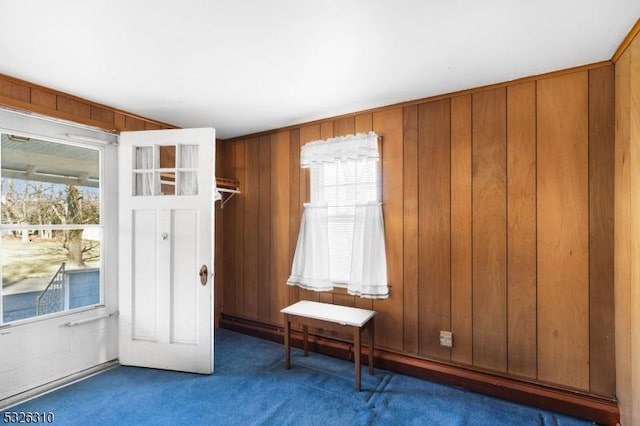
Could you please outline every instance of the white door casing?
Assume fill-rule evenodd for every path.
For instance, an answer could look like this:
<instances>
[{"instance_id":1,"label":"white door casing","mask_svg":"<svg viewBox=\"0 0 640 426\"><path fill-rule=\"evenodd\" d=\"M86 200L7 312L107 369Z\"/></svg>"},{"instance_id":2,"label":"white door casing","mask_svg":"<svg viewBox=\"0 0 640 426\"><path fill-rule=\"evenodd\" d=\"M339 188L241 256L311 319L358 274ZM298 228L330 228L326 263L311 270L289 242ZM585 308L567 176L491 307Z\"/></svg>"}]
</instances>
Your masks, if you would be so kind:
<instances>
[{"instance_id":1,"label":"white door casing","mask_svg":"<svg viewBox=\"0 0 640 426\"><path fill-rule=\"evenodd\" d=\"M213 266L212 247L214 239L213 230L213 189L215 157L215 130L210 128L124 132L120 134L118 167L119 185L119 358L120 364L207 374L213 373ZM174 163L160 164L159 147L169 147L175 159ZM140 161L140 153L151 149L154 154ZM201 284L201 270L207 268L205 285Z\"/></svg>"}]
</instances>

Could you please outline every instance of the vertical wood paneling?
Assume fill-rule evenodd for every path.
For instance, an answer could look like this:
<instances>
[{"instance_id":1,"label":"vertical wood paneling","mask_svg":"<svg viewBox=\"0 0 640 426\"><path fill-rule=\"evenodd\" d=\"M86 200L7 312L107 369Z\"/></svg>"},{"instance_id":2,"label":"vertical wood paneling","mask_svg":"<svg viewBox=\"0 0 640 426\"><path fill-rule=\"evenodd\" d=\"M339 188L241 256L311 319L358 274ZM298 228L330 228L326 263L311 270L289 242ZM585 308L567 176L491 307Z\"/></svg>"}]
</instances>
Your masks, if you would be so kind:
<instances>
[{"instance_id":1,"label":"vertical wood paneling","mask_svg":"<svg viewBox=\"0 0 640 426\"><path fill-rule=\"evenodd\" d=\"M356 133L364 133L372 131L372 115L373 114L369 113L364 114L356 115L354 119L355 123L355 127L354 129Z\"/></svg>"},{"instance_id":2,"label":"vertical wood paneling","mask_svg":"<svg viewBox=\"0 0 640 426\"><path fill-rule=\"evenodd\" d=\"M506 242L506 90L501 88L474 93L472 97L472 157L473 177L472 186L473 206L472 210L473 288L473 359L474 365L499 371L506 371L507 363L507 341Z\"/></svg>"},{"instance_id":3,"label":"vertical wood paneling","mask_svg":"<svg viewBox=\"0 0 640 426\"><path fill-rule=\"evenodd\" d=\"M614 258L615 276L615 321L616 395L619 400L619 404L622 424L627 424L632 417L632 406L630 399L633 389L632 383L631 340L631 294L632 276L631 272L632 256L631 243L633 236L632 231L631 184L630 107L630 70L631 54L629 50L615 63L615 217L615 254Z\"/></svg>"},{"instance_id":4,"label":"vertical wood paneling","mask_svg":"<svg viewBox=\"0 0 640 426\"><path fill-rule=\"evenodd\" d=\"M220 201L214 204L214 271L214 277L212 281L214 286L214 326L216 329L219 325L220 314L222 310L224 299L223 293L225 280L224 275L224 262L223 253L224 241L223 214ZM215 174L219 176L224 173L223 163L224 153L224 145L220 141L216 141L216 151Z\"/></svg>"},{"instance_id":5,"label":"vertical wood paneling","mask_svg":"<svg viewBox=\"0 0 640 426\"><path fill-rule=\"evenodd\" d=\"M90 106L90 111L91 119L107 123L114 123L114 112L107 109L94 106ZM160 126L158 124L152 123L146 123L147 126L154 125L157 130Z\"/></svg>"},{"instance_id":6,"label":"vertical wood paneling","mask_svg":"<svg viewBox=\"0 0 640 426\"><path fill-rule=\"evenodd\" d=\"M30 102L30 89L28 86L19 84L16 82L0 79L0 96L4 96L19 100L25 102Z\"/></svg>"},{"instance_id":7,"label":"vertical wood paneling","mask_svg":"<svg viewBox=\"0 0 640 426\"><path fill-rule=\"evenodd\" d=\"M471 364L473 359L472 335L473 331L472 313L472 178L471 131L471 95L464 95L451 98L451 330L453 334L454 344L451 350L451 360L460 363Z\"/></svg>"},{"instance_id":8,"label":"vertical wood paneling","mask_svg":"<svg viewBox=\"0 0 640 426\"><path fill-rule=\"evenodd\" d=\"M243 257L244 262L244 282L243 291L245 309L244 313L247 317L257 319L258 315L258 272L256 263L258 258L259 208L259 198L260 146L259 137L246 140L245 151L245 159L246 165L244 177L244 183L240 188L243 194L233 197L244 198L243 221L244 253Z\"/></svg>"},{"instance_id":9,"label":"vertical wood paneling","mask_svg":"<svg viewBox=\"0 0 640 426\"><path fill-rule=\"evenodd\" d=\"M257 259L258 281L258 318L264 321L270 321L271 306L270 292L269 290L271 278L270 248L271 244L271 184L271 135L266 135L259 138L259 176L258 189L259 193L258 198L258 252Z\"/></svg>"},{"instance_id":10,"label":"vertical wood paneling","mask_svg":"<svg viewBox=\"0 0 640 426\"><path fill-rule=\"evenodd\" d=\"M115 112L114 115L114 127L119 128L117 129L122 129L126 128L126 117L125 115L121 113Z\"/></svg>"},{"instance_id":11,"label":"vertical wood paneling","mask_svg":"<svg viewBox=\"0 0 640 426\"><path fill-rule=\"evenodd\" d=\"M382 193L383 211L385 226L385 240L387 259L387 268L388 280L390 287L388 300L374 300L372 304L374 310L378 312L376 319L375 340L379 346L402 351L403 343L403 313L402 304L404 299L403 288L403 206L403 133L403 117L402 108L395 108L373 114L373 130L382 137Z\"/></svg>"},{"instance_id":12,"label":"vertical wood paneling","mask_svg":"<svg viewBox=\"0 0 640 426\"><path fill-rule=\"evenodd\" d=\"M321 139L321 127L318 123L314 125L304 126L300 128L300 147L309 142L319 140ZM309 169L301 169L300 180L300 193L301 203L305 203L310 202L310 174ZM311 291L303 289L299 289L299 295L300 299L304 300L319 301L319 296L318 292Z\"/></svg>"},{"instance_id":13,"label":"vertical wood paneling","mask_svg":"<svg viewBox=\"0 0 640 426\"><path fill-rule=\"evenodd\" d=\"M135 131L144 130L145 126L145 122L142 120L126 115L125 118L125 126L126 130L133 131ZM60 98L59 96L58 103L60 102Z\"/></svg>"},{"instance_id":14,"label":"vertical wood paneling","mask_svg":"<svg viewBox=\"0 0 640 426\"><path fill-rule=\"evenodd\" d=\"M86 103L73 99L62 96L57 96L57 110L81 117L87 118L91 118L91 110L90 106ZM142 127L144 129L144 122Z\"/></svg>"},{"instance_id":15,"label":"vertical wood paneling","mask_svg":"<svg viewBox=\"0 0 640 426\"><path fill-rule=\"evenodd\" d=\"M324 140L330 138L334 136L334 122L332 121L325 121L320 124L320 139Z\"/></svg>"},{"instance_id":16,"label":"vertical wood paneling","mask_svg":"<svg viewBox=\"0 0 640 426\"><path fill-rule=\"evenodd\" d=\"M349 116L341 119L335 120L334 125L334 136L343 136L347 135L354 134L355 121L353 116Z\"/></svg>"},{"instance_id":17,"label":"vertical wood paneling","mask_svg":"<svg viewBox=\"0 0 640 426\"><path fill-rule=\"evenodd\" d=\"M439 345L440 330L450 330L450 257L451 253L450 244L451 239L450 228L451 221L450 200L451 175L450 166L450 99L445 99L419 105L418 114L418 165L419 223L418 228L419 240L418 245L419 283L418 298L420 307L419 322L419 349L421 354L442 359L450 359L450 349Z\"/></svg>"},{"instance_id":18,"label":"vertical wood paneling","mask_svg":"<svg viewBox=\"0 0 640 426\"><path fill-rule=\"evenodd\" d=\"M590 353L590 392L607 396L615 394L615 377L608 369L615 364L614 331L614 264L614 156L615 114L614 95L614 67L590 70L589 75L589 248L589 309L590 333L589 337Z\"/></svg>"},{"instance_id":19,"label":"vertical wood paneling","mask_svg":"<svg viewBox=\"0 0 640 426\"><path fill-rule=\"evenodd\" d=\"M632 211L631 240L631 258L630 307L630 314L627 319L629 323L631 368L629 372L632 389L630 393L626 395L627 404L632 414L628 417L629 423L640 423L640 371L638 367L640 360L640 308L640 253L640 223L637 219L640 215L639 209L640 205L640 38L636 37L630 48L631 60L629 68L629 119L630 159L631 163L630 172L630 187Z\"/></svg>"},{"instance_id":20,"label":"vertical wood paneling","mask_svg":"<svg viewBox=\"0 0 640 426\"><path fill-rule=\"evenodd\" d=\"M537 377L536 342L536 163L536 88L535 81L512 86L507 89L507 157L508 265L507 269L508 307L508 373L533 378Z\"/></svg>"},{"instance_id":21,"label":"vertical wood paneling","mask_svg":"<svg viewBox=\"0 0 640 426\"><path fill-rule=\"evenodd\" d=\"M418 106L414 105L403 109L403 117L404 161L403 168L404 178L403 195L404 199L403 212L404 234L404 257L403 261L404 295L403 317L404 323L404 350L410 353L418 353L419 331L418 323L419 313L418 294L418 179Z\"/></svg>"},{"instance_id":22,"label":"vertical wood paneling","mask_svg":"<svg viewBox=\"0 0 640 426\"><path fill-rule=\"evenodd\" d=\"M145 122L144 125L144 130L157 130L161 129L160 125L156 123ZM93 109L92 111L92 116L93 114Z\"/></svg>"},{"instance_id":23,"label":"vertical wood paneling","mask_svg":"<svg viewBox=\"0 0 640 426\"><path fill-rule=\"evenodd\" d=\"M588 237L589 233L588 202L588 120L587 71L540 80L537 86L537 129L538 139L537 150L538 284L538 376L541 380L564 384L585 390L589 390L589 322L588 318L589 274L589 258Z\"/></svg>"},{"instance_id":24,"label":"vertical wood paneling","mask_svg":"<svg viewBox=\"0 0 640 426\"><path fill-rule=\"evenodd\" d=\"M280 310L287 306L288 290L286 283L289 273L290 266L289 259L289 216L290 190L289 186L290 178L290 131L281 131L273 135L271 139L271 209L270 213L271 223L270 254L271 277L269 281L271 314L270 319L273 323L282 319Z\"/></svg>"},{"instance_id":25,"label":"vertical wood paneling","mask_svg":"<svg viewBox=\"0 0 640 426\"><path fill-rule=\"evenodd\" d=\"M235 218L234 221L234 257L229 265L234 268L234 293L235 312L240 315L246 316L246 309L244 293L244 234L245 230L244 223L245 197L237 197L234 201ZM234 141L234 146L232 162L233 166L232 172L232 176L237 179L241 188L245 187L245 173L246 169L245 154L246 140Z\"/></svg>"},{"instance_id":26,"label":"vertical wood paneling","mask_svg":"<svg viewBox=\"0 0 640 426\"><path fill-rule=\"evenodd\" d=\"M300 198L300 183L301 179L300 158L300 133L299 129L292 129L290 135L290 206L289 235L289 246L290 250L289 257L289 272L291 271L291 267L296 248L302 214L302 202ZM289 286L289 304L299 301L299 286Z\"/></svg>"},{"instance_id":27,"label":"vertical wood paneling","mask_svg":"<svg viewBox=\"0 0 640 426\"><path fill-rule=\"evenodd\" d=\"M0 100L3 105L23 110L27 110L66 120L71 120L86 125L100 127L109 131L116 130L137 130L167 128L174 128L174 126L139 117L135 118L112 108L90 102L65 93L39 86L32 83L0 74ZM126 117L130 120L127 126Z\"/></svg>"},{"instance_id":28,"label":"vertical wood paneling","mask_svg":"<svg viewBox=\"0 0 640 426\"><path fill-rule=\"evenodd\" d=\"M373 115L370 113L356 115L354 121L354 129L355 133L364 133L369 132L373 130ZM354 297L354 306L364 309L373 309L373 304L371 299L366 299L358 297ZM381 171L381 164L379 164L378 167L379 172L378 176L382 179L383 177ZM383 146L380 144L381 148Z\"/></svg>"},{"instance_id":29,"label":"vertical wood paneling","mask_svg":"<svg viewBox=\"0 0 640 426\"><path fill-rule=\"evenodd\" d=\"M56 106L56 95L51 93L33 88L31 90L31 102L36 105L38 105L55 110Z\"/></svg>"},{"instance_id":30,"label":"vertical wood paneling","mask_svg":"<svg viewBox=\"0 0 640 426\"><path fill-rule=\"evenodd\" d=\"M616 124L615 145L616 149L615 236L615 322L616 344L616 396L619 402L622 424L640 424L640 418L640 328L640 260L640 220L638 220L640 203L640 39L637 35L615 65L615 110Z\"/></svg>"},{"instance_id":31,"label":"vertical wood paneling","mask_svg":"<svg viewBox=\"0 0 640 426\"><path fill-rule=\"evenodd\" d=\"M238 214L238 209L236 203L239 199L235 198L229 201L222 210L224 227L223 242L225 248L223 252L224 273L223 304L222 311L227 314L237 314L235 300L235 256L236 221ZM237 157L236 152L236 142L226 142L222 151L225 158L223 165L224 174L230 178L236 178L234 161Z\"/></svg>"}]
</instances>

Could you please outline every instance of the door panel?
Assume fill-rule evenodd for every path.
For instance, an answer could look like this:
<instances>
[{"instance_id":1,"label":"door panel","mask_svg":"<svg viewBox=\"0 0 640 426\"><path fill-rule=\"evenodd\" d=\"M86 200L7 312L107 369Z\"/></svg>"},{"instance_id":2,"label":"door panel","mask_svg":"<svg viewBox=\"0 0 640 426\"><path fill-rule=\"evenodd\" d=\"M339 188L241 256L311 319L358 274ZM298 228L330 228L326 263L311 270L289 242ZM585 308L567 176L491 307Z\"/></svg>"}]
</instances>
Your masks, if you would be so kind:
<instances>
[{"instance_id":1,"label":"door panel","mask_svg":"<svg viewBox=\"0 0 640 426\"><path fill-rule=\"evenodd\" d=\"M213 371L213 283L208 275L206 285L201 285L199 272L203 264L212 272L213 218L213 194L215 133L213 129L182 129L161 131L123 132L120 138L119 176L120 198L120 322L119 351L121 364L209 374Z\"/></svg>"}]
</instances>

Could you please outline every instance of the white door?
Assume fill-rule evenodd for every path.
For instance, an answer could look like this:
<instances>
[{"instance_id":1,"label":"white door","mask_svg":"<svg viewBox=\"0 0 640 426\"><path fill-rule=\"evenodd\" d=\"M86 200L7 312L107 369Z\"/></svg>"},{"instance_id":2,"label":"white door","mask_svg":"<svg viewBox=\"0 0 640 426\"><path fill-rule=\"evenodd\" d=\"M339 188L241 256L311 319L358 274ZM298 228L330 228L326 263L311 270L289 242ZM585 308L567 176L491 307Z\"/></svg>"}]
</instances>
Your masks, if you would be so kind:
<instances>
[{"instance_id":1,"label":"white door","mask_svg":"<svg viewBox=\"0 0 640 426\"><path fill-rule=\"evenodd\" d=\"M213 204L213 187L215 156L215 129L181 129L121 133L119 141L119 347L119 360L121 364L208 374L213 371L213 285L212 280Z\"/></svg>"}]
</instances>

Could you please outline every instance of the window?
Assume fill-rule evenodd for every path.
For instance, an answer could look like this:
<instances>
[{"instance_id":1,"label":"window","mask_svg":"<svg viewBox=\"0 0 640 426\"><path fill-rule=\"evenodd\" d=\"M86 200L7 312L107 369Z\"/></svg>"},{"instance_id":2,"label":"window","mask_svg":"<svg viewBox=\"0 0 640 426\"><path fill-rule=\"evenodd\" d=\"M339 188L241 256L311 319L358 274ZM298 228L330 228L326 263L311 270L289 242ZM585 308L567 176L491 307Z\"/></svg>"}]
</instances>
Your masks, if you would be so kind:
<instances>
[{"instance_id":1,"label":"window","mask_svg":"<svg viewBox=\"0 0 640 426\"><path fill-rule=\"evenodd\" d=\"M143 146L135 146L135 155L133 161L133 196L184 195L198 195L197 171L198 145L181 145Z\"/></svg>"},{"instance_id":2,"label":"window","mask_svg":"<svg viewBox=\"0 0 640 426\"><path fill-rule=\"evenodd\" d=\"M0 146L1 176L0 230L1 234L2 316L0 324L101 304L102 300L101 269L103 229L100 176L101 172L101 149L3 133Z\"/></svg>"},{"instance_id":3,"label":"window","mask_svg":"<svg viewBox=\"0 0 640 426\"><path fill-rule=\"evenodd\" d=\"M327 291L332 289L334 284L345 285L349 294L370 298L388 298L388 291L382 207L379 198L377 168L378 154L378 135L371 133L353 135L312 142L304 145L301 151L301 167L311 169L311 202L305 205L290 277L286 280L288 285L296 285L312 291Z\"/></svg>"},{"instance_id":4,"label":"window","mask_svg":"<svg viewBox=\"0 0 640 426\"><path fill-rule=\"evenodd\" d=\"M325 163L312 167L310 179L311 187L311 202L315 204L327 204L327 211L330 277L330 281L336 284L345 284L349 281L351 269L354 228L356 213L356 205L366 203L379 201L378 196L377 161L372 159L365 159Z\"/></svg>"}]
</instances>

